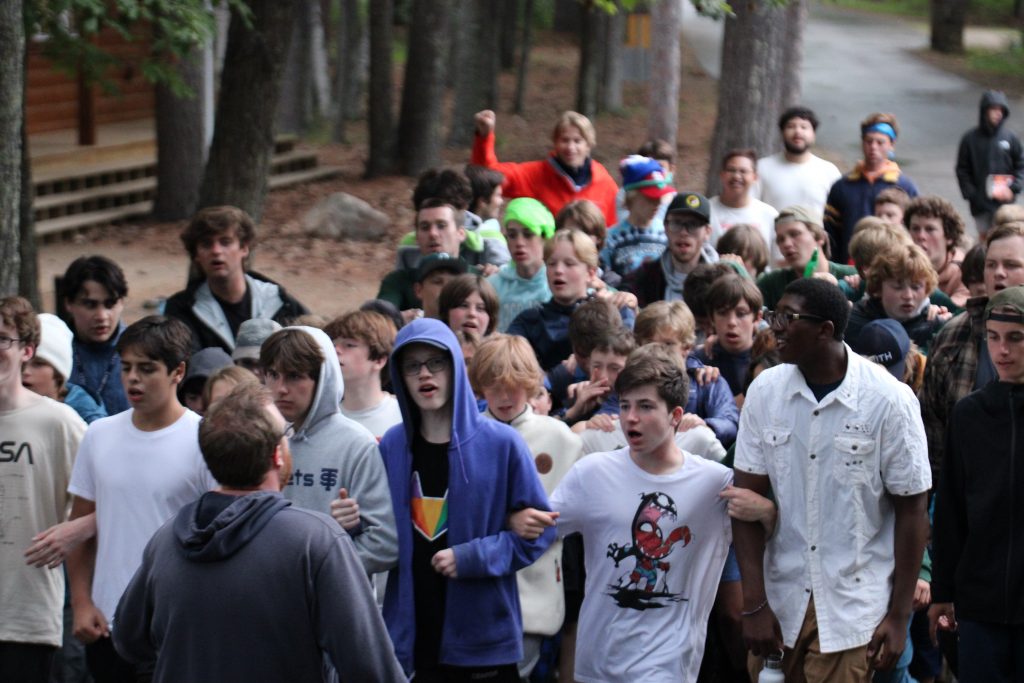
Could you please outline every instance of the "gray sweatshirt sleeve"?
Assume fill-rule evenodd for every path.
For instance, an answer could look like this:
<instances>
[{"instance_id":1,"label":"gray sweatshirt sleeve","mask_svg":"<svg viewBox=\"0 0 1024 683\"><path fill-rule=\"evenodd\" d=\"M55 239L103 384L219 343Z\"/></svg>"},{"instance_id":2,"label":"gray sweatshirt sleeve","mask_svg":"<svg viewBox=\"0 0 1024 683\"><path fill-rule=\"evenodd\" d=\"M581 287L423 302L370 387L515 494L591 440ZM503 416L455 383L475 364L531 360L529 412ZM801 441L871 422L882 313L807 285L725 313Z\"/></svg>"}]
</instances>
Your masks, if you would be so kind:
<instances>
[{"instance_id":1,"label":"gray sweatshirt sleeve","mask_svg":"<svg viewBox=\"0 0 1024 683\"><path fill-rule=\"evenodd\" d=\"M346 460L348 471L342 478L349 483L349 495L355 498L359 506L361 525L352 537L356 550L365 570L369 574L387 571L398 563L398 537L385 467L377 445L369 441L355 449Z\"/></svg>"},{"instance_id":2,"label":"gray sweatshirt sleeve","mask_svg":"<svg viewBox=\"0 0 1024 683\"><path fill-rule=\"evenodd\" d=\"M315 598L315 627L319 645L330 659L341 681L373 681L403 683L407 680L395 656L392 644L366 575L347 536L340 533L334 536L314 577L313 594Z\"/></svg>"}]
</instances>

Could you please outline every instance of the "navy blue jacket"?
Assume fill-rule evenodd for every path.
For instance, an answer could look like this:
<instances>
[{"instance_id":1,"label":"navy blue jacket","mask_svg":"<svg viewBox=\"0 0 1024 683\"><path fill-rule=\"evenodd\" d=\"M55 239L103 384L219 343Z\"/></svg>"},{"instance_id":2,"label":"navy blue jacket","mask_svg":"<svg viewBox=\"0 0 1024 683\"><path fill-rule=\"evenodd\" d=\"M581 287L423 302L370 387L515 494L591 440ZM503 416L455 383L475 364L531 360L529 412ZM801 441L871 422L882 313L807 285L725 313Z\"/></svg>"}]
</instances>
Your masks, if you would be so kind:
<instances>
[{"instance_id":1,"label":"navy blue jacket","mask_svg":"<svg viewBox=\"0 0 1024 683\"><path fill-rule=\"evenodd\" d=\"M912 180L901 172L895 163L889 161L889 166L882 175L872 183L862 174L861 163L852 171L842 177L833 184L828 194L824 217L824 225L831 241L831 261L844 265L849 263L848 244L851 238L855 224L863 217L873 215L875 199L880 192L891 187L900 187L912 198L918 196L918 190Z\"/></svg>"},{"instance_id":2,"label":"navy blue jacket","mask_svg":"<svg viewBox=\"0 0 1024 683\"><path fill-rule=\"evenodd\" d=\"M573 353L568 334L569 319L579 305L585 303L590 299L582 299L570 305L559 304L553 299L540 306L523 311L511 324L507 330L509 334L522 336L528 340L542 367L546 372L569 357ZM632 309L624 308L619 312L626 327L632 330L636 315Z\"/></svg>"}]
</instances>

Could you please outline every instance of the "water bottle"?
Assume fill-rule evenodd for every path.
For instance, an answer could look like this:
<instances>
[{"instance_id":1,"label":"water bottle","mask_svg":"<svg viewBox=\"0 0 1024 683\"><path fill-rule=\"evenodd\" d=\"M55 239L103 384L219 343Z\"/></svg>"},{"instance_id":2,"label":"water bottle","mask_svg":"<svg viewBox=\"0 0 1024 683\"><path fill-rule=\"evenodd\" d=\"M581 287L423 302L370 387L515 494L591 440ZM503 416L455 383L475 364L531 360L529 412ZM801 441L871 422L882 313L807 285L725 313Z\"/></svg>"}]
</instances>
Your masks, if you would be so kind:
<instances>
[{"instance_id":1,"label":"water bottle","mask_svg":"<svg viewBox=\"0 0 1024 683\"><path fill-rule=\"evenodd\" d=\"M783 654L777 654L769 655L764 658L764 665L758 677L758 683L785 683L785 677L782 668L782 664Z\"/></svg>"}]
</instances>

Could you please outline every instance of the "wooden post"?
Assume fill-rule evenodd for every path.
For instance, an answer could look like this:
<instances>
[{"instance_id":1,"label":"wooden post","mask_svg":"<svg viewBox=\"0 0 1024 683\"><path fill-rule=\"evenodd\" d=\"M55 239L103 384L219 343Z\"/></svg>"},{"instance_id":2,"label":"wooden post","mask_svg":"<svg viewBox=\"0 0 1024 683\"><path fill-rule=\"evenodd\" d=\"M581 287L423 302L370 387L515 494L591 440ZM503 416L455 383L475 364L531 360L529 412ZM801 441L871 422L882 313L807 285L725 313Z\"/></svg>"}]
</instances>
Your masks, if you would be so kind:
<instances>
[{"instance_id":1,"label":"wooden post","mask_svg":"<svg viewBox=\"0 0 1024 683\"><path fill-rule=\"evenodd\" d=\"M86 82L84 72L80 69L78 73L78 145L89 146L95 145L97 141L96 128L96 96L95 87Z\"/></svg>"}]
</instances>

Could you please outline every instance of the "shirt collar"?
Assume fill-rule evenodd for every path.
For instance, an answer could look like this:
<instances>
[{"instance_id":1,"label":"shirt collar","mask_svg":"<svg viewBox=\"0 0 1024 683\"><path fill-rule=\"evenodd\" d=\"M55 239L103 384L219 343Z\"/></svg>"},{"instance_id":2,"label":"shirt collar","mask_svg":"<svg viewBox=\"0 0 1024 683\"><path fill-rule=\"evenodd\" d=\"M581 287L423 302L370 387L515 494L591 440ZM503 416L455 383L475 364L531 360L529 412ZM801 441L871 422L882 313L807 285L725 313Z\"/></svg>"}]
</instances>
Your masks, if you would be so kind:
<instances>
[{"instance_id":1,"label":"shirt collar","mask_svg":"<svg viewBox=\"0 0 1024 683\"><path fill-rule=\"evenodd\" d=\"M857 409L859 386L866 361L856 354L848 345L844 343L848 361L846 374L839 386L819 403L807 383L805 378L796 365L792 365L784 390L787 398L800 395L816 406L824 407L834 402L840 402L853 411Z\"/></svg>"}]
</instances>

